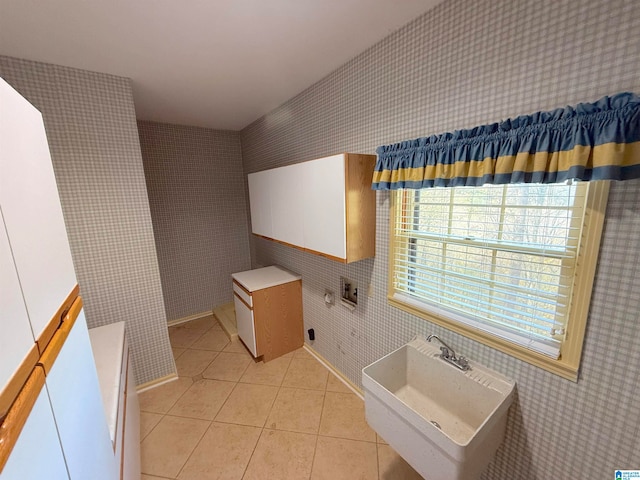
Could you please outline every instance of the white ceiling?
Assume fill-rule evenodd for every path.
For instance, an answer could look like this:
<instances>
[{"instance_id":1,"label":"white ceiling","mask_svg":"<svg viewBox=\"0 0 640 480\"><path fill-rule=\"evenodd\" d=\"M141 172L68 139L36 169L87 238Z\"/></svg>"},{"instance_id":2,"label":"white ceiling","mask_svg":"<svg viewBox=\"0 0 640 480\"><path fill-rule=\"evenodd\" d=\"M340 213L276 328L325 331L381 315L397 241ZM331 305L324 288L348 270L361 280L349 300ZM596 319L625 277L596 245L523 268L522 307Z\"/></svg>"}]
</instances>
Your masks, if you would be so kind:
<instances>
[{"instance_id":1,"label":"white ceiling","mask_svg":"<svg viewBox=\"0 0 640 480\"><path fill-rule=\"evenodd\" d=\"M319 80L390 33L443 0L0 0L0 54L112 74L131 78L137 115L141 119L221 129L239 130Z\"/></svg>"}]
</instances>

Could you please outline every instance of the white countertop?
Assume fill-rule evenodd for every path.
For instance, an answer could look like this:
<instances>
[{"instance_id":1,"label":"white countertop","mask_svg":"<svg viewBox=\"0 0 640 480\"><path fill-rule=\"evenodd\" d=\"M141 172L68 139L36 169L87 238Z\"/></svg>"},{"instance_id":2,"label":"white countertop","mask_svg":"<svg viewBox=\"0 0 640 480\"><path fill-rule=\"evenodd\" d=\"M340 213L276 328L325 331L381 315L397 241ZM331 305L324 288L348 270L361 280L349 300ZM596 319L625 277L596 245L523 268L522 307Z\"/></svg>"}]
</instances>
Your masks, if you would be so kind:
<instances>
[{"instance_id":1,"label":"white countertop","mask_svg":"<svg viewBox=\"0 0 640 480\"><path fill-rule=\"evenodd\" d=\"M94 355L101 392L112 443L115 439L117 423L118 408L123 352L125 337L125 321L90 329L89 334Z\"/></svg>"},{"instance_id":2,"label":"white countertop","mask_svg":"<svg viewBox=\"0 0 640 480\"><path fill-rule=\"evenodd\" d=\"M267 267L231 274L233 278L250 292L251 292L302 279L301 276L288 271L282 267L276 266Z\"/></svg>"}]
</instances>

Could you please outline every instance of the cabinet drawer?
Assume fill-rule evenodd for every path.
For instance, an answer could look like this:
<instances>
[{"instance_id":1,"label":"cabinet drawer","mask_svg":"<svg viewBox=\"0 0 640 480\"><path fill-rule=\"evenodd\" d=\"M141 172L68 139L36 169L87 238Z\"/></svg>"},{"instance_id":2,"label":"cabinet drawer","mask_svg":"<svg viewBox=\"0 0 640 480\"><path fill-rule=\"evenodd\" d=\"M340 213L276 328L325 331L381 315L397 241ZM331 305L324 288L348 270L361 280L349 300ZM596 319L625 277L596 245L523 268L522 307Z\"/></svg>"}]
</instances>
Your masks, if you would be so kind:
<instances>
[{"instance_id":1,"label":"cabinet drawer","mask_svg":"<svg viewBox=\"0 0 640 480\"><path fill-rule=\"evenodd\" d=\"M242 286L234 281L233 284L233 290L245 303L251 307L253 307L253 304L251 294L246 291Z\"/></svg>"}]
</instances>

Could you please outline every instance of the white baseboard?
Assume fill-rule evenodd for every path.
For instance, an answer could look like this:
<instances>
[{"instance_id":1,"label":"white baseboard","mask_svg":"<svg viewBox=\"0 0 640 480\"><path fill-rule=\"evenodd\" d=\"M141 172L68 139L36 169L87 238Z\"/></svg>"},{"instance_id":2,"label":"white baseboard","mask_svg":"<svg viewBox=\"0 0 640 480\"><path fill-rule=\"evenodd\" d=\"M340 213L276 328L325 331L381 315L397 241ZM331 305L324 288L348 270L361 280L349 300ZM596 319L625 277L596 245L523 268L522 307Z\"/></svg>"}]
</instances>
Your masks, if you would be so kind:
<instances>
[{"instance_id":1,"label":"white baseboard","mask_svg":"<svg viewBox=\"0 0 640 480\"><path fill-rule=\"evenodd\" d=\"M170 374L170 375L153 380L140 385L136 389L137 393L141 393L145 391L149 390L162 385L178 379L178 374Z\"/></svg>"},{"instance_id":2,"label":"white baseboard","mask_svg":"<svg viewBox=\"0 0 640 480\"><path fill-rule=\"evenodd\" d=\"M327 360L318 353L306 343L302 346L307 351L322 364L333 374L347 387L355 394L361 399L364 400L364 396L360 388L355 385L350 381L338 370Z\"/></svg>"},{"instance_id":3,"label":"white baseboard","mask_svg":"<svg viewBox=\"0 0 640 480\"><path fill-rule=\"evenodd\" d=\"M195 320L209 316L213 315L213 310L209 310L211 311L206 311L177 319L168 321L167 324L169 327Z\"/></svg>"}]
</instances>

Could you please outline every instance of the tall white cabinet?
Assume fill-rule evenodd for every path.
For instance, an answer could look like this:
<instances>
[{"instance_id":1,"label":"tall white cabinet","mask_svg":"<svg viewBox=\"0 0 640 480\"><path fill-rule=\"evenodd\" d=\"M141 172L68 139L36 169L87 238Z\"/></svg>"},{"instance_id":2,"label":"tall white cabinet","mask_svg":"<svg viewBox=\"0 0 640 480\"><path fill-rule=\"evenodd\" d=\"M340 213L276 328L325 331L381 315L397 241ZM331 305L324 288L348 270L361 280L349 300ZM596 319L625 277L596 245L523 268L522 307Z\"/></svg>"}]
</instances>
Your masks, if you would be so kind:
<instances>
[{"instance_id":1,"label":"tall white cabinet","mask_svg":"<svg viewBox=\"0 0 640 480\"><path fill-rule=\"evenodd\" d=\"M0 350L1 354L0 371L0 418L4 417L23 384L27 379L31 369L36 365L39 356L27 314L9 242L1 212L0 213L0 275L0 304L2 315L4 331L10 333L0 335ZM24 368L20 369L23 364Z\"/></svg>"},{"instance_id":2,"label":"tall white cabinet","mask_svg":"<svg viewBox=\"0 0 640 480\"><path fill-rule=\"evenodd\" d=\"M65 479L76 480L114 480L120 477L111 445L97 379L97 375L78 289L41 114L4 81L0 79L0 247L1 322L3 330L0 353L0 480Z\"/></svg>"},{"instance_id":3,"label":"tall white cabinet","mask_svg":"<svg viewBox=\"0 0 640 480\"><path fill-rule=\"evenodd\" d=\"M65 460L58 436L58 433L47 391L44 387L44 373L41 367L36 367L28 384L23 392L34 397L35 402L14 446L0 474L1 479L34 479L65 480L69 479ZM10 417L8 421L14 421Z\"/></svg>"},{"instance_id":4,"label":"tall white cabinet","mask_svg":"<svg viewBox=\"0 0 640 480\"><path fill-rule=\"evenodd\" d=\"M66 232L44 126L40 112L31 105L6 83L2 82L0 89L1 98L0 105L0 206L10 241L14 261L19 274L21 287L34 336L37 341L44 335L48 335L48 339L42 339L41 343L47 343L53 332L46 332L47 327L62 302L70 293L77 283Z\"/></svg>"},{"instance_id":5,"label":"tall white cabinet","mask_svg":"<svg viewBox=\"0 0 640 480\"><path fill-rule=\"evenodd\" d=\"M375 256L375 192L370 188L376 156L345 153L310 161L249 174L248 178L252 233L267 239L282 243L344 263L349 263Z\"/></svg>"}]
</instances>

